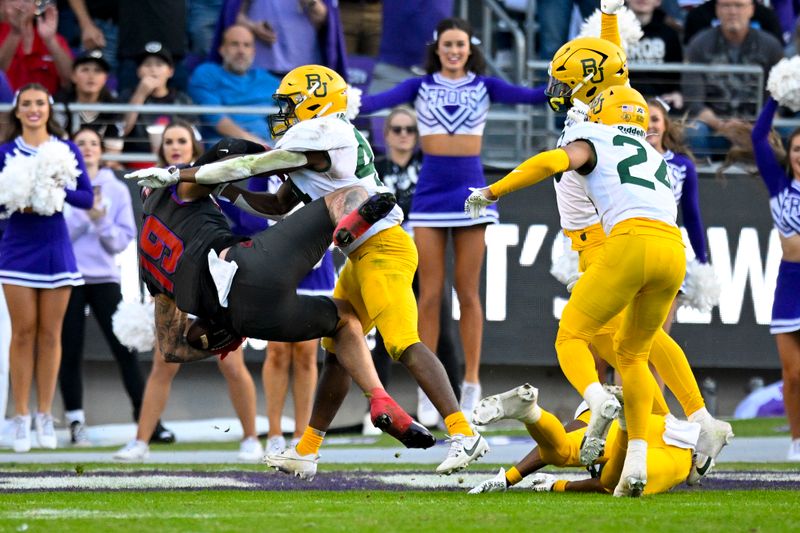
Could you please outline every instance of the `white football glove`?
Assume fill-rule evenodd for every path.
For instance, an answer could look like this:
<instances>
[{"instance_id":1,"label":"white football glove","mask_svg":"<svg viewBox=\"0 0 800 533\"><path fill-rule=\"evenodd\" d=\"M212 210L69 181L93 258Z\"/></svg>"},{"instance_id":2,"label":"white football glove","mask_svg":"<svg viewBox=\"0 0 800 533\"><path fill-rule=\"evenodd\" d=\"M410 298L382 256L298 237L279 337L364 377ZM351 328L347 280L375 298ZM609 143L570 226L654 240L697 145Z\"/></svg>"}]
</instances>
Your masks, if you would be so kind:
<instances>
[{"instance_id":1,"label":"white football glove","mask_svg":"<svg viewBox=\"0 0 800 533\"><path fill-rule=\"evenodd\" d=\"M361 105L362 90L358 88L348 85L347 90L347 102L345 114L348 120L353 120L358 116Z\"/></svg>"},{"instance_id":2,"label":"white football glove","mask_svg":"<svg viewBox=\"0 0 800 533\"><path fill-rule=\"evenodd\" d=\"M588 104L574 98L572 107L568 110L565 122L565 126L568 127L584 122L587 120L589 108Z\"/></svg>"},{"instance_id":3,"label":"white football glove","mask_svg":"<svg viewBox=\"0 0 800 533\"><path fill-rule=\"evenodd\" d=\"M613 15L617 13L624 5L624 0L601 0L600 8L602 12L609 15Z\"/></svg>"},{"instance_id":4,"label":"white football glove","mask_svg":"<svg viewBox=\"0 0 800 533\"><path fill-rule=\"evenodd\" d=\"M471 193L465 202L464 209L466 214L472 219L476 219L485 214L487 206L497 202L495 200L491 200L485 197L480 188L474 188L470 187L469 189Z\"/></svg>"},{"instance_id":5,"label":"white football glove","mask_svg":"<svg viewBox=\"0 0 800 533\"><path fill-rule=\"evenodd\" d=\"M173 166L167 169L155 167L146 169L141 169L124 175L124 179L136 179L139 186L154 188L162 188L179 182L179 169Z\"/></svg>"},{"instance_id":6,"label":"white football glove","mask_svg":"<svg viewBox=\"0 0 800 533\"><path fill-rule=\"evenodd\" d=\"M537 492L547 492L551 491L553 486L557 479L554 475L539 473L541 474L535 474L532 479L531 489Z\"/></svg>"},{"instance_id":7,"label":"white football glove","mask_svg":"<svg viewBox=\"0 0 800 533\"><path fill-rule=\"evenodd\" d=\"M571 293L574 287L577 283L580 278L583 274L583 272L577 272L569 277L566 284L566 288L569 293Z\"/></svg>"}]
</instances>

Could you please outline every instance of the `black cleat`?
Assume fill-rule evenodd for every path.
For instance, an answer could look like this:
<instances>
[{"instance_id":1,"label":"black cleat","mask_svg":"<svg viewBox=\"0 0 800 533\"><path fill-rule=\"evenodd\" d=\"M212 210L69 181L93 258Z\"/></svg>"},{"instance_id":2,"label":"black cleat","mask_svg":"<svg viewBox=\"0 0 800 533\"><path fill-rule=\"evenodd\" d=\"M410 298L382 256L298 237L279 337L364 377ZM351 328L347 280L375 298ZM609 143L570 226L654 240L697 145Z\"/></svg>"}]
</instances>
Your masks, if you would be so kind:
<instances>
[{"instance_id":1,"label":"black cleat","mask_svg":"<svg viewBox=\"0 0 800 533\"><path fill-rule=\"evenodd\" d=\"M417 448L426 449L431 447L435 444L436 440L429 430L414 420L403 430L393 425L391 415L384 413L373 419L373 425L378 428L394 437L398 440L407 448Z\"/></svg>"}]
</instances>

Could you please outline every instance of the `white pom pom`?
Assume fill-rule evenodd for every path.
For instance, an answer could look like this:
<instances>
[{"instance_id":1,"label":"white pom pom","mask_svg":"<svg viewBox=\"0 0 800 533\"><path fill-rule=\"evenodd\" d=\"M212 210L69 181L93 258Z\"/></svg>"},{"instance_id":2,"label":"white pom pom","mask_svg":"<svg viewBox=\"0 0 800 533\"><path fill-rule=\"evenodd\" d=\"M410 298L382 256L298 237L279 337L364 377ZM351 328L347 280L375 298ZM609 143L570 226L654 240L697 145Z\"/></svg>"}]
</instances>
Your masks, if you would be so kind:
<instances>
[{"instance_id":1,"label":"white pom pom","mask_svg":"<svg viewBox=\"0 0 800 533\"><path fill-rule=\"evenodd\" d=\"M687 263L686 278L682 290L683 292L679 294L678 301L680 305L690 307L702 312L708 312L713 307L719 304L719 300L721 292L721 285L711 265L707 263L701 263L698 261L694 260Z\"/></svg>"},{"instance_id":2,"label":"white pom pom","mask_svg":"<svg viewBox=\"0 0 800 533\"><path fill-rule=\"evenodd\" d=\"M551 266L550 273L560 282L567 285L572 281L576 280L579 274L578 257L578 253L572 250L567 243L564 247L564 253L553 261Z\"/></svg>"},{"instance_id":3,"label":"white pom pom","mask_svg":"<svg viewBox=\"0 0 800 533\"><path fill-rule=\"evenodd\" d=\"M794 112L800 111L800 56L796 55L789 59L783 57L770 71L767 82L766 87L769 92L776 101L781 105L789 108Z\"/></svg>"},{"instance_id":4,"label":"white pom pom","mask_svg":"<svg viewBox=\"0 0 800 533\"><path fill-rule=\"evenodd\" d=\"M35 158L24 155L15 150L13 154L7 154L4 167L0 174L0 204L4 205L6 210L0 214L0 218L7 218L14 212L31 206L31 198L35 185L35 178L36 162Z\"/></svg>"},{"instance_id":5,"label":"white pom pom","mask_svg":"<svg viewBox=\"0 0 800 533\"><path fill-rule=\"evenodd\" d=\"M112 317L112 330L120 343L132 350L143 351L149 351L153 349L155 342L154 303L126 302L122 301Z\"/></svg>"},{"instance_id":6,"label":"white pom pom","mask_svg":"<svg viewBox=\"0 0 800 533\"><path fill-rule=\"evenodd\" d=\"M347 106L345 114L349 120L354 120L358 116L361 105L361 96L363 92L361 89L348 85L347 92Z\"/></svg>"},{"instance_id":7,"label":"white pom pom","mask_svg":"<svg viewBox=\"0 0 800 533\"><path fill-rule=\"evenodd\" d=\"M629 46L639 41L643 36L641 25L635 15L630 9L623 7L616 12L622 48L627 51ZM582 24L578 37L601 37L601 10L595 10Z\"/></svg>"},{"instance_id":8,"label":"white pom pom","mask_svg":"<svg viewBox=\"0 0 800 533\"><path fill-rule=\"evenodd\" d=\"M80 175L77 160L67 144L59 141L48 141L40 146L37 150L36 159L35 186L32 194L31 207L38 213L44 215L51 215L56 212L62 211L65 197L64 188L74 189L76 184L76 178Z\"/></svg>"}]
</instances>

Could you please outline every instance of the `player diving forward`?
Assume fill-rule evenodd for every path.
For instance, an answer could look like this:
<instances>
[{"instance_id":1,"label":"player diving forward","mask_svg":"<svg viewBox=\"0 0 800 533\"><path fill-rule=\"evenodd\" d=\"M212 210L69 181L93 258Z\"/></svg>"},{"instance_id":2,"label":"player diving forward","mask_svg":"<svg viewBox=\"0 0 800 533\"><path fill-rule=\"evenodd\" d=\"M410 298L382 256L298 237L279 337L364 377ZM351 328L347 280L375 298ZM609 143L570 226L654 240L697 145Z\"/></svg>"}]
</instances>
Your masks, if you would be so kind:
<instances>
[{"instance_id":1,"label":"player diving forward","mask_svg":"<svg viewBox=\"0 0 800 533\"><path fill-rule=\"evenodd\" d=\"M626 388L625 414L628 422L628 449L620 481L614 495L641 495L647 482L647 434L649 417L655 393L653 377L647 365L651 345L683 280L686 262L681 235L676 225L676 209L663 157L644 141L648 120L647 105L642 95L630 87L616 86L601 91L591 102L587 116L589 122L577 124L565 130L561 147L532 157L502 179L488 187L473 191L464 207L474 213L504 195L539 182L551 176L573 170L596 209L606 237L602 255L589 267L575 286L560 321L556 344L562 371L592 409L592 415L603 414L612 419L620 407L609 413L609 395L598 383L589 344L603 325L625 310L617 339L617 366ZM565 365L567 358L580 364Z\"/></svg>"},{"instance_id":2,"label":"player diving forward","mask_svg":"<svg viewBox=\"0 0 800 533\"><path fill-rule=\"evenodd\" d=\"M488 444L470 425L462 412L440 360L420 341L417 329L417 307L412 282L418 259L415 244L401 227L402 209L396 208L357 239L337 242L348 257L334 291L334 297L349 302L355 310L364 333L377 326L392 357L404 364L441 414L450 434L450 448L447 456L437 468L437 472L448 473L462 469L488 451ZM371 147L344 115L347 104L347 85L337 73L323 66L309 65L294 69L284 77L274 97L282 111L270 117L271 132L278 140L275 150L254 158L281 162L280 170L290 177L275 194L255 193L233 186L224 187L221 194L243 208L260 215L280 215L288 212L301 201L308 202L348 186L361 185L371 193L386 190L376 174ZM322 341L327 352L309 425L297 446L267 457L268 465L309 480L316 474L319 450L325 433L349 390L351 378L339 362L330 338ZM214 184L237 180L263 171L259 162L253 163L246 156L208 165L204 172L182 171L166 183L179 179Z\"/></svg>"},{"instance_id":3,"label":"player diving forward","mask_svg":"<svg viewBox=\"0 0 800 533\"><path fill-rule=\"evenodd\" d=\"M572 420L565 428L552 414L538 406L538 389L526 384L509 391L483 399L474 410L475 423L489 424L504 419L515 419L521 421L537 444L536 448L518 464L507 471L501 468L496 476L482 482L471 490L470 494L489 492L501 492L518 483L526 476L546 466L569 467L580 466L579 449L588 424L589 410L583 402ZM696 445L700 429L699 424L676 420L673 416L650 414L647 438L648 445L647 474L648 482L643 494L655 494L667 491L688 479L694 467L692 450ZM573 481L560 480L549 474L537 474L533 479L533 490L563 492L568 491L610 493L617 485L626 453L628 440L624 414L610 425L605 449L592 468L592 478ZM621 389L614 386L614 391L621 401Z\"/></svg>"},{"instance_id":4,"label":"player diving forward","mask_svg":"<svg viewBox=\"0 0 800 533\"><path fill-rule=\"evenodd\" d=\"M378 194L368 199L367 190L357 186L340 189L308 205L292 216L248 240L232 234L227 221L210 195L213 186L195 183L175 183L164 188L145 189L144 220L139 242L141 274L154 299L157 343L166 360L173 362L188 362L227 352L237 347L245 337L291 342L331 336L339 349L340 362L370 399L372 422L410 447L430 447L434 442L432 435L403 411L383 389L375 370L356 315L346 302L325 297L297 295L296 286L315 265L329 246L337 222L354 220L367 227L392 209L395 203ZM175 180L180 171L173 169L143 169L125 176L139 181L140 185L161 185ZM263 147L241 140L223 140L211 151L214 155L263 151ZM190 169L200 183L207 174L218 169L212 165ZM187 312L201 318L193 322L188 320Z\"/></svg>"}]
</instances>

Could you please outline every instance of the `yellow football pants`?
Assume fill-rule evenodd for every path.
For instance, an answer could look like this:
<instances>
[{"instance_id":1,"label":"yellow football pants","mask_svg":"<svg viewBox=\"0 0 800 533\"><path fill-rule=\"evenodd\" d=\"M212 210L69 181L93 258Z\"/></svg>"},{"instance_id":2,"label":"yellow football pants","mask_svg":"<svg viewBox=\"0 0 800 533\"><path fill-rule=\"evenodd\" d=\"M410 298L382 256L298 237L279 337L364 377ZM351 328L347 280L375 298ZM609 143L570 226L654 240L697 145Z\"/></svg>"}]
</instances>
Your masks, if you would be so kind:
<instances>
[{"instance_id":1,"label":"yellow football pants","mask_svg":"<svg viewBox=\"0 0 800 533\"><path fill-rule=\"evenodd\" d=\"M388 354L396 361L408 347L420 341L418 330L418 311L416 299L411 287L418 260L417 250L413 241L399 225L375 234L349 255L335 287L333 297L348 301L354 309L361 323L365 334L377 326L383 338ZM324 338L322 344L327 351L334 352L332 339Z\"/></svg>"},{"instance_id":2,"label":"yellow football pants","mask_svg":"<svg viewBox=\"0 0 800 533\"><path fill-rule=\"evenodd\" d=\"M665 223L643 219L629 219L616 225L606 240L601 255L590 265L576 286L563 312L556 341L556 350L561 368L572 385L582 395L589 384L597 381L593 360L588 345L600 328L624 310L621 326L617 334L617 368L625 384L625 414L628 422L629 438L634 439L646 439L648 418L653 404L655 384L647 363L653 339L663 323L684 277L685 271L684 246L678 229Z\"/></svg>"}]
</instances>

